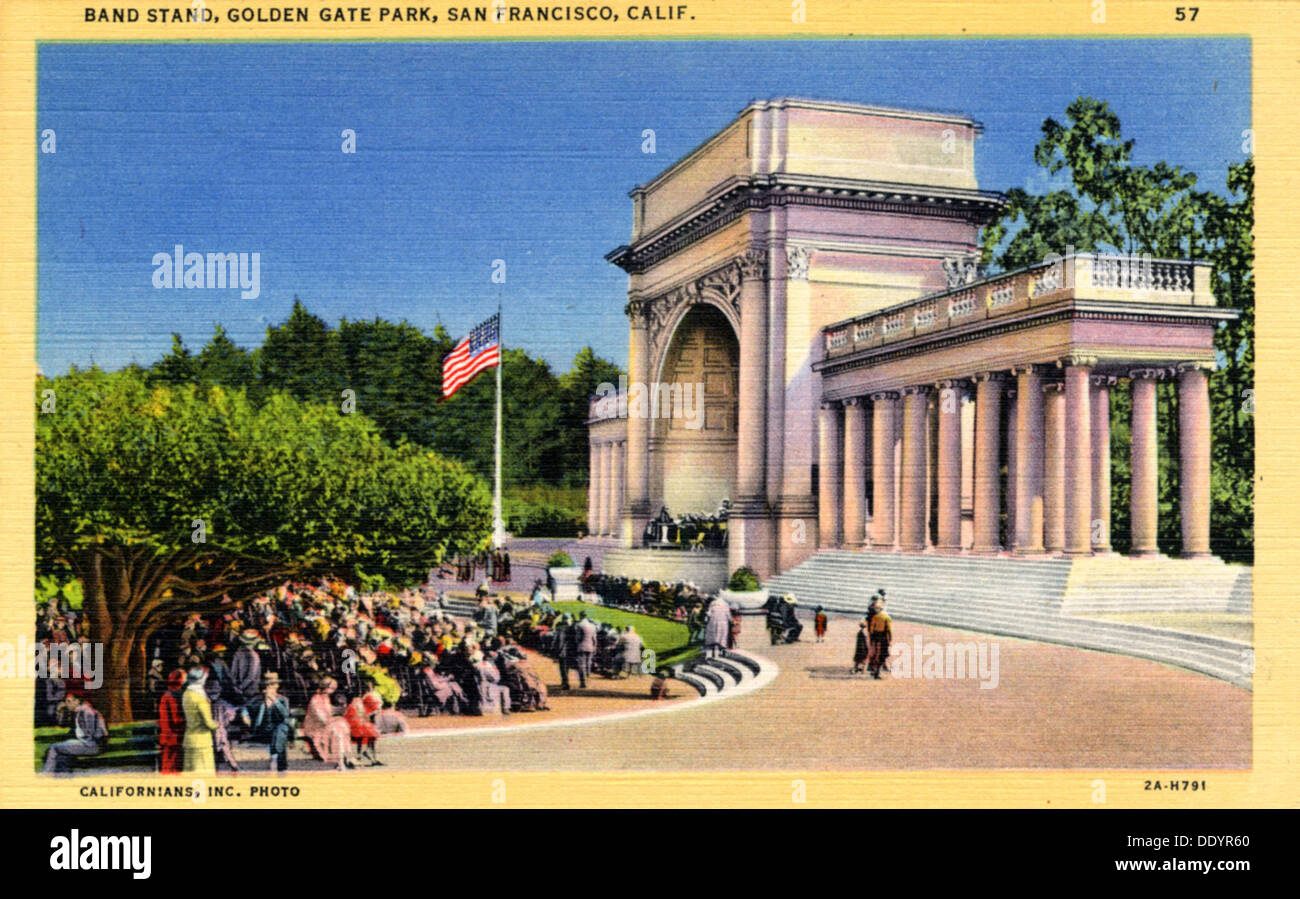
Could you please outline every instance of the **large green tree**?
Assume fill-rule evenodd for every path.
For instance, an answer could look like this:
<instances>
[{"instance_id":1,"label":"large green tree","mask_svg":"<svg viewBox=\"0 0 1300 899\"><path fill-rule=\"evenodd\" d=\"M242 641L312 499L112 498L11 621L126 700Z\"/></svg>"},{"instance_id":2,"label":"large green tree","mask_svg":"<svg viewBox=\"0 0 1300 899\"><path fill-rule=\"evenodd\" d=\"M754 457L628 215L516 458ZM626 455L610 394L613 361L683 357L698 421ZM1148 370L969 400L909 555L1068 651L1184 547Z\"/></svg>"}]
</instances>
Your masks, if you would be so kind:
<instances>
[{"instance_id":1,"label":"large green tree","mask_svg":"<svg viewBox=\"0 0 1300 899\"><path fill-rule=\"evenodd\" d=\"M106 708L113 721L131 717L131 685L143 682L146 642L155 629L193 612L211 612L284 579L332 574L353 579L380 577L399 584L422 580L429 567L448 555L478 548L490 527L490 500L484 483L465 468L414 445L391 448L368 418L274 394L255 406L242 391L217 386L151 385L131 371L108 373L93 369L37 381L38 398L53 390L54 410L36 413L36 519L38 573L69 572L81 581L91 638L107 646Z\"/></svg>"},{"instance_id":2,"label":"large green tree","mask_svg":"<svg viewBox=\"0 0 1300 899\"><path fill-rule=\"evenodd\" d=\"M1241 319L1217 330L1215 340L1219 366L1210 383L1213 411L1212 500L1212 547L1217 554L1236 561L1253 559L1254 436L1252 419L1254 374L1253 213L1253 163L1249 158L1228 168L1229 197L1197 189L1196 175L1164 162L1141 166L1132 160L1134 142L1123 138L1119 118L1104 101L1082 96L1067 107L1064 122L1049 118L1043 124L1033 158L1051 175L1065 175L1069 186L1035 195L1019 188L1008 192L1008 205L1002 216L985 228L982 236L984 264L1009 271L1075 250L1146 255L1156 258L1186 258L1214 262L1213 289L1217 304L1241 309ZM1174 553L1179 547L1178 444L1175 384L1161 383L1160 543L1163 551ZM1129 419L1132 401L1126 389L1112 392L1113 543L1121 552L1129 546Z\"/></svg>"}]
</instances>

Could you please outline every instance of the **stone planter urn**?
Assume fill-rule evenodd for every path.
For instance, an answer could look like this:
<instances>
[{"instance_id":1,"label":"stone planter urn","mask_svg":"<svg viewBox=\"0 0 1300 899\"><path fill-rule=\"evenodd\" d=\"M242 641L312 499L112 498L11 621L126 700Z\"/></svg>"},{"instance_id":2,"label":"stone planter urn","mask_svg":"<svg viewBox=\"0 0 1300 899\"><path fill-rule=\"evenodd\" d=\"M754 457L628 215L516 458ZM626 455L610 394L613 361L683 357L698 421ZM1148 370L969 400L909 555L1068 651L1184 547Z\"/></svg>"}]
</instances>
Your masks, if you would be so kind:
<instances>
[{"instance_id":1,"label":"stone planter urn","mask_svg":"<svg viewBox=\"0 0 1300 899\"><path fill-rule=\"evenodd\" d=\"M551 567L547 569L547 581L549 589L555 602L580 600L581 596L580 582L582 570L579 566L571 567Z\"/></svg>"},{"instance_id":2,"label":"stone planter urn","mask_svg":"<svg viewBox=\"0 0 1300 899\"><path fill-rule=\"evenodd\" d=\"M744 613L754 612L760 609L768 599L769 593L765 587L755 591L740 592L723 589L719 591L719 596L730 605L734 605Z\"/></svg>"}]
</instances>

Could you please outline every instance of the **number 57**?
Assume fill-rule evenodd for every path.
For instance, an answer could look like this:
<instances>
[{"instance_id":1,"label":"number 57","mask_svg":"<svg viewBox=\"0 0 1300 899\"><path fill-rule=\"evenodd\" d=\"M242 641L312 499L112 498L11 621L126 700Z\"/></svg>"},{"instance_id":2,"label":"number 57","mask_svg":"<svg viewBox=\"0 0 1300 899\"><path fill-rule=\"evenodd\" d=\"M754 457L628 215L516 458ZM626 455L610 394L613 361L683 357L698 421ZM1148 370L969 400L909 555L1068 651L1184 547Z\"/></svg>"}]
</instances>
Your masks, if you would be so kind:
<instances>
[{"instance_id":1,"label":"number 57","mask_svg":"<svg viewBox=\"0 0 1300 899\"><path fill-rule=\"evenodd\" d=\"M1175 11L1177 21L1195 21L1199 9L1198 7L1177 7ZM1186 14L1190 10L1190 17Z\"/></svg>"}]
</instances>

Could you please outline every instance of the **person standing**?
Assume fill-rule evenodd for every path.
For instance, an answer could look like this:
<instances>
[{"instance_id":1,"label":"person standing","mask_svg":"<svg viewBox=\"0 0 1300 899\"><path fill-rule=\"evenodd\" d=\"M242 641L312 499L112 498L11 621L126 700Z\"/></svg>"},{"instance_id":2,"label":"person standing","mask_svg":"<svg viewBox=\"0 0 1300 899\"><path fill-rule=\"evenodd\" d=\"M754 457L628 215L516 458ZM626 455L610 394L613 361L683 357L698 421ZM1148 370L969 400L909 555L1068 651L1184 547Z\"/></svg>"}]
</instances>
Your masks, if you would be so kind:
<instances>
[{"instance_id":1,"label":"person standing","mask_svg":"<svg viewBox=\"0 0 1300 899\"><path fill-rule=\"evenodd\" d=\"M183 739L183 761L182 770L186 773L215 774L215 756L213 738L217 725L212 716L211 707L204 688L206 672L202 667L196 664L189 669L181 702L185 723L185 733Z\"/></svg>"},{"instance_id":2,"label":"person standing","mask_svg":"<svg viewBox=\"0 0 1300 899\"><path fill-rule=\"evenodd\" d=\"M828 623L828 618L824 611L822 606L818 605L815 610L814 623L815 638L818 643L824 642Z\"/></svg>"},{"instance_id":3,"label":"person standing","mask_svg":"<svg viewBox=\"0 0 1300 899\"><path fill-rule=\"evenodd\" d=\"M616 655L619 661L620 676L634 675L640 672L644 644L642 638L635 631L633 626L629 623L625 628L619 639L616 649Z\"/></svg>"},{"instance_id":4,"label":"person standing","mask_svg":"<svg viewBox=\"0 0 1300 899\"><path fill-rule=\"evenodd\" d=\"M737 649L742 623L741 612L739 606L730 607L730 614L727 649Z\"/></svg>"},{"instance_id":5,"label":"person standing","mask_svg":"<svg viewBox=\"0 0 1300 899\"><path fill-rule=\"evenodd\" d=\"M566 613L557 620L554 635L554 645L561 678L561 689L566 691L571 689L570 680L570 672L576 662L574 651L575 626L570 615Z\"/></svg>"},{"instance_id":6,"label":"person standing","mask_svg":"<svg viewBox=\"0 0 1300 899\"><path fill-rule=\"evenodd\" d=\"M727 645L731 622L730 608L721 596L716 596L710 602L704 616L703 629L703 640L706 658L713 658L723 653Z\"/></svg>"},{"instance_id":7,"label":"person standing","mask_svg":"<svg viewBox=\"0 0 1300 899\"><path fill-rule=\"evenodd\" d=\"M856 636L852 673L859 674L864 672L866 663L870 656L869 618L864 618L859 625L859 630Z\"/></svg>"},{"instance_id":8,"label":"person standing","mask_svg":"<svg viewBox=\"0 0 1300 899\"><path fill-rule=\"evenodd\" d=\"M880 671L888 668L888 659L892 637L892 625L891 620L884 607L885 602L882 596L879 602L879 609L871 619L870 626L870 656L868 667L873 678L880 679Z\"/></svg>"},{"instance_id":9,"label":"person standing","mask_svg":"<svg viewBox=\"0 0 1300 899\"><path fill-rule=\"evenodd\" d=\"M175 774L182 772L182 746L185 730L185 718L181 707L182 693L185 683L185 673L179 669L175 669L169 675L166 689L159 698L158 717L158 738L160 754L160 772L166 774Z\"/></svg>"},{"instance_id":10,"label":"person standing","mask_svg":"<svg viewBox=\"0 0 1300 899\"><path fill-rule=\"evenodd\" d=\"M573 629L574 633L574 660L578 672L580 688L585 689L591 673L592 659L597 649L598 639L598 632L594 623L589 619L585 611L580 613L579 620Z\"/></svg>"}]
</instances>

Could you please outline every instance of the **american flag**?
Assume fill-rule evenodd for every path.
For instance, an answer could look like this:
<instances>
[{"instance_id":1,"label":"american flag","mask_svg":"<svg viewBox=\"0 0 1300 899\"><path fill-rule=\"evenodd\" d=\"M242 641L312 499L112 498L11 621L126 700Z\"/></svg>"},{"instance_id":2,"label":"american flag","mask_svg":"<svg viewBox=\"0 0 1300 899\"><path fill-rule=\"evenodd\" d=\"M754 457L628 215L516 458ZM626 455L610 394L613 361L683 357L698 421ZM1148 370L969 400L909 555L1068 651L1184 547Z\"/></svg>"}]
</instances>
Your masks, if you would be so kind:
<instances>
[{"instance_id":1,"label":"american flag","mask_svg":"<svg viewBox=\"0 0 1300 899\"><path fill-rule=\"evenodd\" d=\"M476 327L461 340L443 362L442 377L443 400L448 399L460 388L471 381L479 372L500 364L499 317L498 313Z\"/></svg>"}]
</instances>

